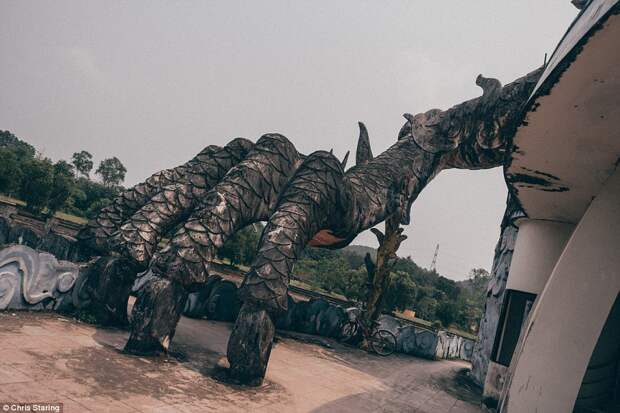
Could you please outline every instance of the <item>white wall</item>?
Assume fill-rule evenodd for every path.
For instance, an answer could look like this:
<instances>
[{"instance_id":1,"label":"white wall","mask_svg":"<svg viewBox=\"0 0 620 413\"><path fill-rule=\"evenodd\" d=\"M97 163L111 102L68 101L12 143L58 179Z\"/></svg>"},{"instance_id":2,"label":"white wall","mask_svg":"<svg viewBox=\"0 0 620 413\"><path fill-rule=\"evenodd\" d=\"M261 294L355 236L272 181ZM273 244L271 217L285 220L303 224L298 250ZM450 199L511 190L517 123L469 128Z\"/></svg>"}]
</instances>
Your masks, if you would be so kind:
<instances>
[{"instance_id":1,"label":"white wall","mask_svg":"<svg viewBox=\"0 0 620 413\"><path fill-rule=\"evenodd\" d=\"M620 289L620 172L616 170L593 201L574 231L535 307L531 314L512 361L502 399L502 413L521 413L534 412L557 413L571 412L585 371L604 324Z\"/></svg>"},{"instance_id":2,"label":"white wall","mask_svg":"<svg viewBox=\"0 0 620 413\"><path fill-rule=\"evenodd\" d=\"M536 294L540 294L548 280L574 228L574 224L532 219L523 219L518 221L519 230L508 278L506 289L515 290Z\"/></svg>"}]
</instances>

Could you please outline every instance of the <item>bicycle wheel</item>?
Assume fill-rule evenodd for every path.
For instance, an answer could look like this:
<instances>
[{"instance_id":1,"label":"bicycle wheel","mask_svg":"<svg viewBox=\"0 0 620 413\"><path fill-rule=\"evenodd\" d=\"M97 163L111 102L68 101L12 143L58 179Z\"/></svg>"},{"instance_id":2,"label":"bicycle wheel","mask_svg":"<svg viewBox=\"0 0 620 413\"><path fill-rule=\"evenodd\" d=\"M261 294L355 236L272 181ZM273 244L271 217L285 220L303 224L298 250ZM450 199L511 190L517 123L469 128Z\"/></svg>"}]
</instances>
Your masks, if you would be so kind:
<instances>
[{"instance_id":1,"label":"bicycle wheel","mask_svg":"<svg viewBox=\"0 0 620 413\"><path fill-rule=\"evenodd\" d=\"M388 356L392 354L396 349L396 338L394 334L387 330L377 330L371 337L369 341L370 346L373 351L377 354L383 356Z\"/></svg>"},{"instance_id":2,"label":"bicycle wheel","mask_svg":"<svg viewBox=\"0 0 620 413\"><path fill-rule=\"evenodd\" d=\"M341 340L344 342L348 342L352 340L357 335L359 328L358 323L354 321L347 321L343 326L341 330Z\"/></svg>"}]
</instances>

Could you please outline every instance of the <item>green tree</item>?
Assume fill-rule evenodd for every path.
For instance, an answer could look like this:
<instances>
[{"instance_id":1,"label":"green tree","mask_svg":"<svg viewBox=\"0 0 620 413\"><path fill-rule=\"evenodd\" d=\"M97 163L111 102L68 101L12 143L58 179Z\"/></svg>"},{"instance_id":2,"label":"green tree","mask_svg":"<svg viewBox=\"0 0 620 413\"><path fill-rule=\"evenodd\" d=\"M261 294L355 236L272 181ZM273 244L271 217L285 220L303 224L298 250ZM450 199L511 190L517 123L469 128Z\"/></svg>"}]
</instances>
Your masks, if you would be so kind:
<instances>
[{"instance_id":1,"label":"green tree","mask_svg":"<svg viewBox=\"0 0 620 413\"><path fill-rule=\"evenodd\" d=\"M490 278L486 270L479 268L471 270L468 280L456 282L419 266L410 257L398 258L391 274L391 281L386 293L382 310L386 312L408 309L416 311L417 316L428 321L434 321L447 327L452 324L464 330L475 332L484 309L487 285ZM368 248L356 246L342 250L329 250L309 247L305 249L294 270L294 276L312 286L330 292L341 294L354 301L362 301L366 299L368 278L363 265L363 256L360 252L368 252Z\"/></svg>"},{"instance_id":2,"label":"green tree","mask_svg":"<svg viewBox=\"0 0 620 413\"><path fill-rule=\"evenodd\" d=\"M46 158L42 159L32 158L22 163L23 178L21 184L19 194L20 198L27 203L27 208L34 212L39 213L47 206L52 189L54 175L53 166L50 160Z\"/></svg>"},{"instance_id":3,"label":"green tree","mask_svg":"<svg viewBox=\"0 0 620 413\"><path fill-rule=\"evenodd\" d=\"M100 209L107 205L118 195L120 188L115 186L109 187L97 182L92 181L83 177L76 179L76 187L70 200L67 207L68 211L79 216L90 218L94 218Z\"/></svg>"},{"instance_id":4,"label":"green tree","mask_svg":"<svg viewBox=\"0 0 620 413\"><path fill-rule=\"evenodd\" d=\"M460 294L460 290L456 282L450 279L441 276L437 278L435 284L435 288L449 300L456 300Z\"/></svg>"},{"instance_id":5,"label":"green tree","mask_svg":"<svg viewBox=\"0 0 620 413\"><path fill-rule=\"evenodd\" d=\"M52 185L47 205L50 215L66 206L75 189L75 182L73 178L73 167L65 161L59 161L53 165L53 178Z\"/></svg>"},{"instance_id":6,"label":"green tree","mask_svg":"<svg viewBox=\"0 0 620 413\"><path fill-rule=\"evenodd\" d=\"M259 222L251 225L247 227L245 232L241 235L242 237L241 248L241 260L242 264L247 265L251 265L254 260L256 256L259 240L263 230L264 226L263 224Z\"/></svg>"},{"instance_id":7,"label":"green tree","mask_svg":"<svg viewBox=\"0 0 620 413\"><path fill-rule=\"evenodd\" d=\"M109 187L118 185L124 181L127 170L120 160L116 157L112 157L101 161L96 171L97 174L100 175L102 180L105 185Z\"/></svg>"},{"instance_id":8,"label":"green tree","mask_svg":"<svg viewBox=\"0 0 620 413\"><path fill-rule=\"evenodd\" d=\"M260 235L262 232L263 227L262 223L257 223L248 226L239 231L229 238L218 251L217 255L221 258L228 259L232 265L242 264L246 265L250 265L256 256L256 251Z\"/></svg>"},{"instance_id":9,"label":"green tree","mask_svg":"<svg viewBox=\"0 0 620 413\"><path fill-rule=\"evenodd\" d=\"M8 131L0 131L0 192L26 201L28 208L35 212L41 212L47 207L50 213L60 210L79 216L93 218L101 208L110 203L118 194L122 187L116 185L124 179L126 169L115 157L100 165L106 184L90 181L87 177L92 167L92 157L86 150L74 154L72 162L82 170L74 178L72 165L62 160L54 164L48 159L36 155L35 148L17 137Z\"/></svg>"},{"instance_id":10,"label":"green tree","mask_svg":"<svg viewBox=\"0 0 620 413\"><path fill-rule=\"evenodd\" d=\"M483 314L485 302L487 294L487 286L490 279L490 274L485 269L479 268L475 268L470 271L469 278L461 283L461 294L458 301L459 309L459 313L455 323L461 328L472 332L476 332L481 318Z\"/></svg>"},{"instance_id":11,"label":"green tree","mask_svg":"<svg viewBox=\"0 0 620 413\"><path fill-rule=\"evenodd\" d=\"M386 312L391 312L395 310L402 311L409 308L412 308L415 300L416 292L416 285L413 281L408 273L401 271L393 271L390 276L390 281L383 300L383 307Z\"/></svg>"},{"instance_id":12,"label":"green tree","mask_svg":"<svg viewBox=\"0 0 620 413\"><path fill-rule=\"evenodd\" d=\"M0 192L14 196L19 196L23 175L22 164L28 160L33 159L35 155L35 148L18 138L10 132L0 130Z\"/></svg>"},{"instance_id":13,"label":"green tree","mask_svg":"<svg viewBox=\"0 0 620 413\"><path fill-rule=\"evenodd\" d=\"M9 195L15 195L18 191L21 185L23 174L20 159L12 148L4 147L0 147L0 192Z\"/></svg>"},{"instance_id":14,"label":"green tree","mask_svg":"<svg viewBox=\"0 0 620 413\"><path fill-rule=\"evenodd\" d=\"M98 198L93 201L86 210L84 214L86 218L93 219L97 216L101 209L108 205L113 201L109 198Z\"/></svg>"},{"instance_id":15,"label":"green tree","mask_svg":"<svg viewBox=\"0 0 620 413\"><path fill-rule=\"evenodd\" d=\"M484 299L486 295L486 289L491 277L488 271L482 268L475 268L470 271L468 281L471 286L471 290L472 294Z\"/></svg>"},{"instance_id":16,"label":"green tree","mask_svg":"<svg viewBox=\"0 0 620 413\"><path fill-rule=\"evenodd\" d=\"M418 299L417 299L415 304L413 308L416 312L416 316L423 319L431 321L436 318L436 310L438 305L438 301L431 296L425 295Z\"/></svg>"},{"instance_id":17,"label":"green tree","mask_svg":"<svg viewBox=\"0 0 620 413\"><path fill-rule=\"evenodd\" d=\"M35 155L35 150L32 146L18 138L9 131L4 131L0 130L0 148L6 148L13 149L15 154L20 160L28 158L33 158Z\"/></svg>"},{"instance_id":18,"label":"green tree","mask_svg":"<svg viewBox=\"0 0 620 413\"><path fill-rule=\"evenodd\" d=\"M83 150L72 155L72 163L74 166L77 173L89 179L89 174L93 167L92 155L88 151Z\"/></svg>"},{"instance_id":19,"label":"green tree","mask_svg":"<svg viewBox=\"0 0 620 413\"><path fill-rule=\"evenodd\" d=\"M342 255L346 260L350 268L358 268L364 266L364 258L362 255L349 252L345 251L342 251Z\"/></svg>"},{"instance_id":20,"label":"green tree","mask_svg":"<svg viewBox=\"0 0 620 413\"><path fill-rule=\"evenodd\" d=\"M440 321L443 326L447 328L451 326L457 319L459 315L459 309L457 303L450 301L443 301L437 306L436 313L436 318Z\"/></svg>"},{"instance_id":21,"label":"green tree","mask_svg":"<svg viewBox=\"0 0 620 413\"><path fill-rule=\"evenodd\" d=\"M346 283L342 276L348 269L345 260L340 256L333 259L329 259L318 261L315 269L316 281L319 287L327 291L332 291L341 294L346 294Z\"/></svg>"},{"instance_id":22,"label":"green tree","mask_svg":"<svg viewBox=\"0 0 620 413\"><path fill-rule=\"evenodd\" d=\"M367 295L367 288L368 276L364 267L360 266L359 268L347 270L342 276L344 283L344 287L341 293L343 295L351 300L360 301L365 299Z\"/></svg>"}]
</instances>

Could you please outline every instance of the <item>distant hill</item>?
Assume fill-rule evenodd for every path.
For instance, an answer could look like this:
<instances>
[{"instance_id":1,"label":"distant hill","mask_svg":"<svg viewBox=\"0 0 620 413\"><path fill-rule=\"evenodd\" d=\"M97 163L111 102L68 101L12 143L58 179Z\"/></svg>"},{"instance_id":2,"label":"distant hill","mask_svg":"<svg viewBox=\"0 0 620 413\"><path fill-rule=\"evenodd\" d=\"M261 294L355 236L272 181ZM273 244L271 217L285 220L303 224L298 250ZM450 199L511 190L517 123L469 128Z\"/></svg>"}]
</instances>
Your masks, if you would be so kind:
<instances>
[{"instance_id":1,"label":"distant hill","mask_svg":"<svg viewBox=\"0 0 620 413\"><path fill-rule=\"evenodd\" d=\"M375 257L377 249L375 248L362 245L350 245L342 249L343 252L349 254L358 256L363 257L368 253L370 253L373 258Z\"/></svg>"},{"instance_id":2,"label":"distant hill","mask_svg":"<svg viewBox=\"0 0 620 413\"><path fill-rule=\"evenodd\" d=\"M477 269L472 269L469 275L469 278L461 281L455 281L458 287L470 294L481 294L484 296L486 293L486 289L491 277L489 273L485 269L479 268Z\"/></svg>"},{"instance_id":3,"label":"distant hill","mask_svg":"<svg viewBox=\"0 0 620 413\"><path fill-rule=\"evenodd\" d=\"M461 289L466 291L470 293L472 293L475 291L476 285L475 285L473 280L471 279L464 279L466 280L456 281L456 283Z\"/></svg>"}]
</instances>

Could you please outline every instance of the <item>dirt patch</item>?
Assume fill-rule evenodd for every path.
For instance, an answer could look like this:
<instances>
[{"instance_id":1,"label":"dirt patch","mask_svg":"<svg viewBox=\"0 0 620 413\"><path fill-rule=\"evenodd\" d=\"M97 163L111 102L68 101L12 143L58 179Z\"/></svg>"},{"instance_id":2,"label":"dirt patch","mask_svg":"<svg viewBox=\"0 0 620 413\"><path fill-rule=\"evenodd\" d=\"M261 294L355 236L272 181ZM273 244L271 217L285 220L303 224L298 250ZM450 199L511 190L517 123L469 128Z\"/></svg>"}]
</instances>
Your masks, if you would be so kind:
<instances>
[{"instance_id":1,"label":"dirt patch","mask_svg":"<svg viewBox=\"0 0 620 413\"><path fill-rule=\"evenodd\" d=\"M49 320L64 318L54 314L26 311L0 311L0 324L2 327L2 333L19 333L25 325L39 325L42 319Z\"/></svg>"},{"instance_id":2,"label":"dirt patch","mask_svg":"<svg viewBox=\"0 0 620 413\"><path fill-rule=\"evenodd\" d=\"M435 379L435 383L443 390L459 400L478 405L481 403L482 393L482 388L475 383L472 378L470 373L470 369L462 368L449 375L445 374Z\"/></svg>"},{"instance_id":3,"label":"dirt patch","mask_svg":"<svg viewBox=\"0 0 620 413\"><path fill-rule=\"evenodd\" d=\"M95 393L107 393L121 398L131 395L146 395L163 400L182 399L186 402L197 402L203 400L214 402L228 403L234 394L243 393L243 397L267 399L272 402L284 396L282 387L272 383L256 388L246 388L242 386L226 385L200 373L205 369L192 351L191 355L177 353L155 358L147 358L128 355L114 349L106 348L82 348L63 354L67 367L72 371L72 375L78 383L86 385ZM213 375L214 368L206 368Z\"/></svg>"}]
</instances>

